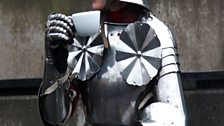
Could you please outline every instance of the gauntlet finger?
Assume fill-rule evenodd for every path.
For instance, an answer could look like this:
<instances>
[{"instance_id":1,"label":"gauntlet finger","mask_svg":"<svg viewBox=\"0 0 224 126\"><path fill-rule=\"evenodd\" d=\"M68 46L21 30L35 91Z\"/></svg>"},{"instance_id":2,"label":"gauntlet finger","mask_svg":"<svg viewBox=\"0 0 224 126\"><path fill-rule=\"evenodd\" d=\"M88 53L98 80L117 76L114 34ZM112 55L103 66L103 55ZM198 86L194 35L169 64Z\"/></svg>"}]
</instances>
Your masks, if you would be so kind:
<instances>
[{"instance_id":1,"label":"gauntlet finger","mask_svg":"<svg viewBox=\"0 0 224 126\"><path fill-rule=\"evenodd\" d=\"M49 33L47 37L51 40L54 41L55 39L55 41L59 40L64 41L68 41L69 39L69 37L64 34L60 33Z\"/></svg>"},{"instance_id":2,"label":"gauntlet finger","mask_svg":"<svg viewBox=\"0 0 224 126\"><path fill-rule=\"evenodd\" d=\"M55 14L49 15L48 20L48 21L55 20L60 20L68 24L69 28L70 26L72 30L75 30L73 22L71 18L72 17L67 16L63 14L62 14L58 13L60 14Z\"/></svg>"},{"instance_id":3,"label":"gauntlet finger","mask_svg":"<svg viewBox=\"0 0 224 126\"><path fill-rule=\"evenodd\" d=\"M59 20L51 20L47 22L47 27L50 28L58 26L66 30L66 33L70 35L69 36L73 37L74 35L74 31L72 31L71 27L67 26L69 25L63 21Z\"/></svg>"}]
</instances>

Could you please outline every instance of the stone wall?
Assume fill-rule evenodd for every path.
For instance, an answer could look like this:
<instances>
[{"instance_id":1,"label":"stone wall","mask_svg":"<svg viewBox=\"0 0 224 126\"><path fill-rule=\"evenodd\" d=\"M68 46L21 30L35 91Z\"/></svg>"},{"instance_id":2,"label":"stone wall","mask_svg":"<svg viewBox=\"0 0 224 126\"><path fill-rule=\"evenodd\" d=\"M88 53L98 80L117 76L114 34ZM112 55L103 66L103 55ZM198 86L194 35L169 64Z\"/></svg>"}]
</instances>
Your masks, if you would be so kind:
<instances>
[{"instance_id":1,"label":"stone wall","mask_svg":"<svg viewBox=\"0 0 224 126\"><path fill-rule=\"evenodd\" d=\"M224 70L224 49L223 51L224 45L224 13L223 9L224 5L224 0L152 0L152 9L160 19L168 25L175 35L178 44L180 59L181 67L182 71L192 72L195 71L203 71L220 70Z\"/></svg>"},{"instance_id":2,"label":"stone wall","mask_svg":"<svg viewBox=\"0 0 224 126\"><path fill-rule=\"evenodd\" d=\"M1 42L0 49L0 79L28 78L41 77L43 72L44 54L44 32L45 22L49 14L53 12L60 12L69 15L78 11L83 11L89 8L89 4L82 0L65 0L67 1L59 0L31 0L33 1L27 0L0 0L0 28L1 32L0 37L0 44Z\"/></svg>"},{"instance_id":3,"label":"stone wall","mask_svg":"<svg viewBox=\"0 0 224 126\"><path fill-rule=\"evenodd\" d=\"M44 36L44 25L48 14L52 12L61 12L70 15L73 13L80 11L90 10L90 5L89 1L79 0L31 0L0 0L0 31L1 29L0 38L0 79L29 78L41 77L43 72L44 52L43 46ZM201 71L220 70L224 70L224 53L223 49L224 45L224 11L221 9L224 8L224 1L222 0L150 0L151 7L156 16L167 24L173 32L177 41L180 58L181 68L183 72Z\"/></svg>"}]
</instances>

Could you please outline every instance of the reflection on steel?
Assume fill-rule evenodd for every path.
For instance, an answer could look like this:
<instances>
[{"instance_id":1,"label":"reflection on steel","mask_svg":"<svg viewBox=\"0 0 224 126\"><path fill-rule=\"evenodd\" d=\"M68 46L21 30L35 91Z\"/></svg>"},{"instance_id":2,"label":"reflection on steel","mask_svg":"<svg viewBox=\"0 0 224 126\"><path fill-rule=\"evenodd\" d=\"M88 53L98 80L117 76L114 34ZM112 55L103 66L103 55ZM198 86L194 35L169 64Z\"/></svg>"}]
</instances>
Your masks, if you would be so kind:
<instances>
[{"instance_id":1,"label":"reflection on steel","mask_svg":"<svg viewBox=\"0 0 224 126\"><path fill-rule=\"evenodd\" d=\"M154 31L148 24L144 23L140 23L136 22L129 25L125 29L120 35L120 39L117 46L116 53L116 59L118 63L118 66L122 76L126 81L128 84L142 86L140 85L145 85L149 83L152 78L156 76L160 67L161 63L161 54L162 48L161 50L160 42L156 35Z\"/></svg>"},{"instance_id":2,"label":"reflection on steel","mask_svg":"<svg viewBox=\"0 0 224 126\"><path fill-rule=\"evenodd\" d=\"M73 73L74 77L80 80L84 81L90 79L94 74L98 72L102 62L102 59L104 48L103 42L101 38L101 35L97 34L98 35L90 36L92 37L82 38L78 37L74 38L74 43L71 45L69 50L70 50L68 58L68 67L73 70L72 75Z\"/></svg>"}]
</instances>

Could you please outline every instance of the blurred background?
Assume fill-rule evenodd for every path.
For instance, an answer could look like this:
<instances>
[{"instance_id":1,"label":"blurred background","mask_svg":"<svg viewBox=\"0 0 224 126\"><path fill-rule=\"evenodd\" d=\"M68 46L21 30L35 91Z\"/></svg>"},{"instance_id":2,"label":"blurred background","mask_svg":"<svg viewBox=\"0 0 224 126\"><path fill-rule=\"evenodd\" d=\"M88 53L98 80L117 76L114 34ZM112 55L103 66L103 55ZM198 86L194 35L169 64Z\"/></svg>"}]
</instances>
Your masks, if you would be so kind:
<instances>
[{"instance_id":1,"label":"blurred background","mask_svg":"<svg viewBox=\"0 0 224 126\"><path fill-rule=\"evenodd\" d=\"M222 118L224 115L224 100L222 100L224 95L224 47L224 0L149 0L150 5L152 12L170 28L174 35L177 42L182 73L184 92L187 106L189 126L222 126L224 122ZM20 0L0 0L0 114L0 126L42 126L37 106L37 98L36 96L43 72L44 66L44 41L45 23L48 15L53 12L58 12L70 15L77 12L91 10L90 5L90 0ZM83 114L79 114L78 118L84 118ZM76 119L73 120L70 125L76 123ZM83 123L79 121L80 125Z\"/></svg>"}]
</instances>

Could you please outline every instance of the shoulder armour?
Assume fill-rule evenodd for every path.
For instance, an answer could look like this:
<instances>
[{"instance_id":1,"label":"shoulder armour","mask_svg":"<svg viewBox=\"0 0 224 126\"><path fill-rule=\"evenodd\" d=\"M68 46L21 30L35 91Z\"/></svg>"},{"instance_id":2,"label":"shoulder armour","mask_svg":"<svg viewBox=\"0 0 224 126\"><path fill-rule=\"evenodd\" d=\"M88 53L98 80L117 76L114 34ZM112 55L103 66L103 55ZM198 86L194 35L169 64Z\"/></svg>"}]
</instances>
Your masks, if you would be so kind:
<instances>
[{"instance_id":1,"label":"shoulder armour","mask_svg":"<svg viewBox=\"0 0 224 126\"><path fill-rule=\"evenodd\" d=\"M171 73L175 73L180 72L178 56L177 50L177 46L172 34L168 27L162 22L158 19L152 15L151 16L151 20L147 20L147 22L155 31L157 35L159 40L160 40L162 49L162 58L161 67L162 67L161 71L159 75L160 78L166 75Z\"/></svg>"}]
</instances>

